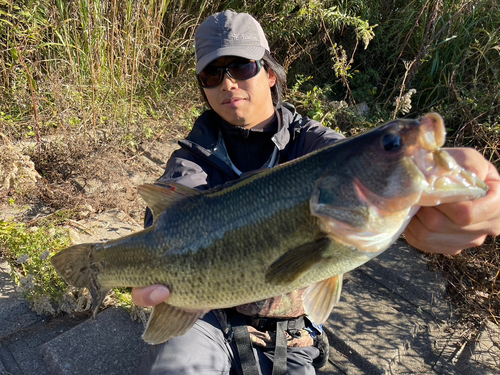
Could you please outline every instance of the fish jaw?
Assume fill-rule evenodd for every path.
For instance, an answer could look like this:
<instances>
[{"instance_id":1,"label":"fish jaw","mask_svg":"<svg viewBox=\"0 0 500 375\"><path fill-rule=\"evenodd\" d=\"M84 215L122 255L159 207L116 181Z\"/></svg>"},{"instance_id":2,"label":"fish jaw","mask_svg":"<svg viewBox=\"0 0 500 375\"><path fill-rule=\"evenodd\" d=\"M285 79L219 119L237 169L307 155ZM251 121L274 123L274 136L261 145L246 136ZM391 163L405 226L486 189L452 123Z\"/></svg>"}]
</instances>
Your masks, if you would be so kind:
<instances>
[{"instance_id":1,"label":"fish jaw","mask_svg":"<svg viewBox=\"0 0 500 375\"><path fill-rule=\"evenodd\" d=\"M388 160L392 168L384 168L385 175L375 177L361 168L348 184L355 194L347 197L351 202L346 204L334 196L337 192L342 194L343 190L337 187L339 177L333 172L330 176L325 176L318 182L310 200L311 213L319 218L324 231L338 241L355 248L371 257L377 256L398 238L421 206L433 206L447 202L455 202L477 198L485 195L488 189L486 184L474 174L465 170L445 151L439 148L445 143L445 128L441 116L435 113L430 113L418 121L408 120L398 120L380 127L380 134L364 146L373 148L371 152L372 159L366 159L364 165L372 165L371 170L382 162L376 158ZM385 154L376 148L386 135L390 135L389 139L401 138L401 149L399 153Z\"/></svg>"},{"instance_id":2,"label":"fish jaw","mask_svg":"<svg viewBox=\"0 0 500 375\"><path fill-rule=\"evenodd\" d=\"M413 160L416 166L421 172L426 182L426 186L422 193L418 203L419 206L435 206L444 203L449 203L468 200L478 198L484 196L488 190L488 186L479 178L473 173L466 170L460 166L450 154L440 148L444 143L444 134L445 130L443 119L438 114L432 113L427 115L421 120L420 135L418 139L421 148L417 147L413 156Z\"/></svg>"},{"instance_id":3,"label":"fish jaw","mask_svg":"<svg viewBox=\"0 0 500 375\"><path fill-rule=\"evenodd\" d=\"M388 214L381 214L380 210L371 204L369 210L369 220L364 228L356 228L350 225L326 215L317 215L320 220L320 224L324 232L328 233L338 242L348 246L351 246L364 253L371 259L379 255L398 239L412 218L418 210L419 206L413 206L396 213Z\"/></svg>"}]
</instances>

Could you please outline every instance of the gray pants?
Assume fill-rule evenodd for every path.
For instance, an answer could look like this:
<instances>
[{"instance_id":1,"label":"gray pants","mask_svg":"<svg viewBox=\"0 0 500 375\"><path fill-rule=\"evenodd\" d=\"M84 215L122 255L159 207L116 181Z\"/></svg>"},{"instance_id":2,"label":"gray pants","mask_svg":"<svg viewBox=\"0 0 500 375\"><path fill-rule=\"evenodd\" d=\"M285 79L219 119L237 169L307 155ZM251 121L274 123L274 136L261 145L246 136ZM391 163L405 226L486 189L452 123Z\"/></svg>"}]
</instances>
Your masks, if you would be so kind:
<instances>
[{"instance_id":1,"label":"gray pants","mask_svg":"<svg viewBox=\"0 0 500 375\"><path fill-rule=\"evenodd\" d=\"M137 375L151 374L156 375L189 375L220 374L233 375L242 373L241 366L234 341L229 342L222 331L221 327L214 314L210 312L197 322L187 333L182 336L174 338L163 344L150 346L147 353L138 369ZM287 363L287 375L312 375L316 373L311 361L319 356L319 350L315 347L305 347L301 348L288 348ZM261 375L270 375L272 370L274 351L254 346L254 353Z\"/></svg>"}]
</instances>

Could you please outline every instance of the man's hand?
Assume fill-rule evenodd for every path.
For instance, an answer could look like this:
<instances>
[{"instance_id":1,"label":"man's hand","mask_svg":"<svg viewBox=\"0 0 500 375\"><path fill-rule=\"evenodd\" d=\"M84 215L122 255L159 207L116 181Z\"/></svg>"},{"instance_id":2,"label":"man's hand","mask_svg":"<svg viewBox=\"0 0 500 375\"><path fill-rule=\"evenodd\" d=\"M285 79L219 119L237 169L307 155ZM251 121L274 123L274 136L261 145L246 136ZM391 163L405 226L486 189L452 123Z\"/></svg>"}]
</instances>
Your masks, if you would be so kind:
<instances>
[{"instance_id":1,"label":"man's hand","mask_svg":"<svg viewBox=\"0 0 500 375\"><path fill-rule=\"evenodd\" d=\"M445 150L463 167L467 170L474 173L488 185L489 189L487 196L470 201L444 204L434 207L422 207L412 219L405 232L406 240L413 246L421 250L429 252L455 255L464 249L481 245L488 235L500 236L500 177L497 169L478 152L469 148L453 148Z\"/></svg>"},{"instance_id":2,"label":"man's hand","mask_svg":"<svg viewBox=\"0 0 500 375\"><path fill-rule=\"evenodd\" d=\"M154 306L158 304L166 301L170 295L170 291L167 287L163 285L157 284L158 285L153 285L143 288L133 288L132 293L132 298L135 304L141 306Z\"/></svg>"}]
</instances>

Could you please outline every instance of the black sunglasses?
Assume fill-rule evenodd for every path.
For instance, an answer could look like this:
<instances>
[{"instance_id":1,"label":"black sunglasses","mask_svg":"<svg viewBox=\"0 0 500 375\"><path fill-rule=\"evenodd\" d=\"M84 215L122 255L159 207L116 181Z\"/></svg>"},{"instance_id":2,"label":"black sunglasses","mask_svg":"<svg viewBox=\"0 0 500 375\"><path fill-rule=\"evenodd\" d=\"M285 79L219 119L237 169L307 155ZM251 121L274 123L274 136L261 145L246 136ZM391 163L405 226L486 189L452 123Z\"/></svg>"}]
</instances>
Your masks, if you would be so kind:
<instances>
[{"instance_id":1,"label":"black sunglasses","mask_svg":"<svg viewBox=\"0 0 500 375\"><path fill-rule=\"evenodd\" d=\"M227 65L223 66L219 66L209 65L199 73L198 78L200 85L204 88L215 88L221 83L226 72L233 80L247 80L257 75L260 71L264 64L264 60L254 61L256 60L238 59Z\"/></svg>"}]
</instances>

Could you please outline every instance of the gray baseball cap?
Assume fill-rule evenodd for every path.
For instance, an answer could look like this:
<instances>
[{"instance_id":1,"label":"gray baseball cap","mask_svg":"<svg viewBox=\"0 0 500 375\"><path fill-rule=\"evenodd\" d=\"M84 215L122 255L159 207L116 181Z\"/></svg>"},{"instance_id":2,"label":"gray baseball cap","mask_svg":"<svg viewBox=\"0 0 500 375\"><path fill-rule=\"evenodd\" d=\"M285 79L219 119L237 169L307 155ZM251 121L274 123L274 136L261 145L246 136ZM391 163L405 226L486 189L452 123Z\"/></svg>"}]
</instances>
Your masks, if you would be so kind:
<instances>
[{"instance_id":1,"label":"gray baseball cap","mask_svg":"<svg viewBox=\"0 0 500 375\"><path fill-rule=\"evenodd\" d=\"M246 13L236 13L227 9L226 11L209 16L198 28L195 37L196 69L198 75L209 63L218 58L224 56L236 56L254 60L259 60L264 56L265 50L269 50L269 46L262 28L258 22L250 15Z\"/></svg>"}]
</instances>

